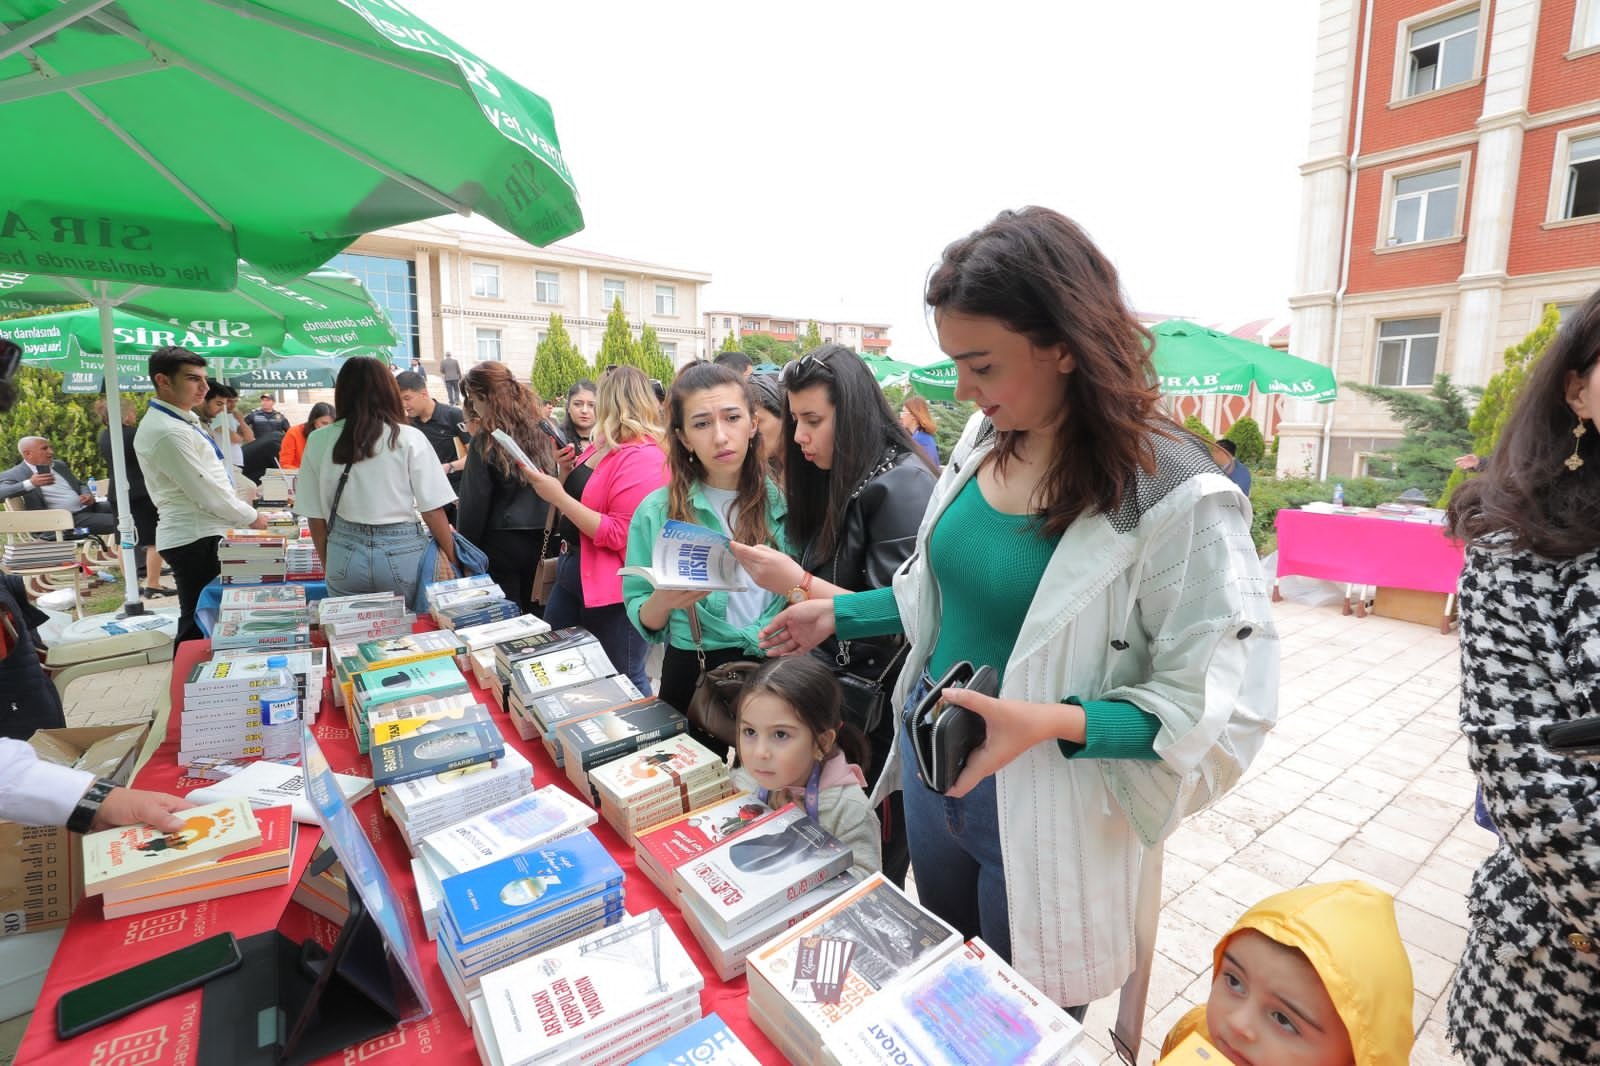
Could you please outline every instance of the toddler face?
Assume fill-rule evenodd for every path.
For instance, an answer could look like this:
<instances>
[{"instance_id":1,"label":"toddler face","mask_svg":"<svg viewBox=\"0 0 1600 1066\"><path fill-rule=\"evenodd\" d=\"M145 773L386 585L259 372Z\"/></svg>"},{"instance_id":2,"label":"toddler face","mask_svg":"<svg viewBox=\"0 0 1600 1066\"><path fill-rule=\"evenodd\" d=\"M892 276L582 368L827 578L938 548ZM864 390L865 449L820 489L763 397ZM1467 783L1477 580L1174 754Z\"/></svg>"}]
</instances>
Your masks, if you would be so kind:
<instances>
[{"instance_id":1,"label":"toddler face","mask_svg":"<svg viewBox=\"0 0 1600 1066\"><path fill-rule=\"evenodd\" d=\"M773 791L805 782L814 762L816 745L812 734L789 703L763 690L747 696L740 709L738 747L741 762L761 787Z\"/></svg>"},{"instance_id":2,"label":"toddler face","mask_svg":"<svg viewBox=\"0 0 1600 1066\"><path fill-rule=\"evenodd\" d=\"M1350 1037L1332 1001L1311 963L1297 950L1284 946L1253 930L1243 930L1229 940L1206 1006L1206 1020L1213 1044L1236 1066L1349 1066L1354 1061Z\"/></svg>"}]
</instances>

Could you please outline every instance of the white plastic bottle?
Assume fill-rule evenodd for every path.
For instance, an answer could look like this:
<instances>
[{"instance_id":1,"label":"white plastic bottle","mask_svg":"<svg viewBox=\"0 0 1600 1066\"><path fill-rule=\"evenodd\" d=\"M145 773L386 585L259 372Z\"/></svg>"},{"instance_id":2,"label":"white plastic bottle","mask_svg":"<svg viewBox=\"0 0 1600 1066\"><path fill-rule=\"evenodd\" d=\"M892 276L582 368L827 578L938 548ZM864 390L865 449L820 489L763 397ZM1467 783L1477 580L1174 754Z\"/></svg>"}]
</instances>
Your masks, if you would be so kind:
<instances>
[{"instance_id":1,"label":"white plastic bottle","mask_svg":"<svg viewBox=\"0 0 1600 1066\"><path fill-rule=\"evenodd\" d=\"M1333 492L1332 502L1334 507L1339 508L1344 508L1344 488L1342 483L1336 483Z\"/></svg>"},{"instance_id":2,"label":"white plastic bottle","mask_svg":"<svg viewBox=\"0 0 1600 1066\"><path fill-rule=\"evenodd\" d=\"M86 485L88 494L92 497L98 499L97 479L91 475L88 479Z\"/></svg>"},{"instance_id":3,"label":"white plastic bottle","mask_svg":"<svg viewBox=\"0 0 1600 1066\"><path fill-rule=\"evenodd\" d=\"M288 668L286 656L273 656L268 659L268 682L260 691L259 698L261 725L280 725L296 721L300 713L299 693L295 676Z\"/></svg>"}]
</instances>

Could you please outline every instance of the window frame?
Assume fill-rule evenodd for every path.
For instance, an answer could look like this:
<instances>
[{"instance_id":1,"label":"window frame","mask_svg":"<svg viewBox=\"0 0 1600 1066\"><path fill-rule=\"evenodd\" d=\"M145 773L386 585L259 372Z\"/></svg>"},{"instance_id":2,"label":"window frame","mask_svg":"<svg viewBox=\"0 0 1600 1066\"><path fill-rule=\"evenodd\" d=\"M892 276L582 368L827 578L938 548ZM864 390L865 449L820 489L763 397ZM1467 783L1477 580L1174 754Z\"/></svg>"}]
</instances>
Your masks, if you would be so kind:
<instances>
[{"instance_id":1,"label":"window frame","mask_svg":"<svg viewBox=\"0 0 1600 1066\"><path fill-rule=\"evenodd\" d=\"M478 362L504 362L504 332L502 328L495 327L475 326L474 331L474 353ZM484 345L486 340L492 341L495 355L485 355Z\"/></svg>"},{"instance_id":2,"label":"window frame","mask_svg":"<svg viewBox=\"0 0 1600 1066\"><path fill-rule=\"evenodd\" d=\"M535 302L540 304L559 305L561 301L561 274L560 270L550 271L535 268ZM553 299L544 298L544 288L545 284L553 284L555 288L555 294Z\"/></svg>"},{"instance_id":3,"label":"window frame","mask_svg":"<svg viewBox=\"0 0 1600 1066\"><path fill-rule=\"evenodd\" d=\"M654 314L659 317L677 317L677 298L676 285L667 283L655 282L653 286L653 302ZM667 300L667 309L663 311L663 289Z\"/></svg>"},{"instance_id":4,"label":"window frame","mask_svg":"<svg viewBox=\"0 0 1600 1066\"><path fill-rule=\"evenodd\" d=\"M1600 52L1600 0L1576 0L1573 26L1569 49L1565 58L1572 59ZM1583 34L1585 26L1591 22L1594 26L1595 36L1593 40L1585 41Z\"/></svg>"},{"instance_id":5,"label":"window frame","mask_svg":"<svg viewBox=\"0 0 1600 1066\"><path fill-rule=\"evenodd\" d=\"M1443 310L1433 311L1420 310L1415 312L1401 312L1374 319L1371 344L1372 364L1370 372L1367 376L1374 386L1403 389L1422 390L1431 389L1435 380L1441 371L1444 349L1443 339L1446 332L1446 316ZM1438 324L1434 333L1409 334L1404 336L1406 343L1398 384L1385 384L1380 379L1382 360L1382 345L1387 341L1399 340L1403 338L1385 338L1381 332L1387 323L1429 317L1437 318ZM1435 340L1434 365L1427 381L1421 384L1407 384L1411 359L1411 343L1413 339L1432 336Z\"/></svg>"},{"instance_id":6,"label":"window frame","mask_svg":"<svg viewBox=\"0 0 1600 1066\"><path fill-rule=\"evenodd\" d=\"M663 354L674 367L678 366L676 361L678 342L674 341L659 341Z\"/></svg>"},{"instance_id":7,"label":"window frame","mask_svg":"<svg viewBox=\"0 0 1600 1066\"><path fill-rule=\"evenodd\" d=\"M503 271L500 263L485 260L471 259L469 263L469 282L473 299L504 299ZM477 273L481 267L493 271L493 292L480 291L480 280L485 280Z\"/></svg>"},{"instance_id":8,"label":"window frame","mask_svg":"<svg viewBox=\"0 0 1600 1066\"><path fill-rule=\"evenodd\" d=\"M1445 156L1438 156L1383 171L1381 200L1374 251L1380 254L1400 252L1461 242L1464 238L1465 217L1471 174L1472 152L1468 150ZM1444 170L1453 166L1458 169L1457 199L1451 234L1445 237L1393 244L1389 243L1393 229L1394 211L1397 200L1396 189L1400 180L1410 177Z\"/></svg>"},{"instance_id":9,"label":"window frame","mask_svg":"<svg viewBox=\"0 0 1600 1066\"><path fill-rule=\"evenodd\" d=\"M1391 107L1428 99L1480 84L1484 75L1486 37L1484 23L1484 6L1481 0L1458 0L1398 21L1394 69L1390 102ZM1462 81L1413 94L1409 94L1410 80L1411 38L1414 33L1473 11L1478 14L1472 74Z\"/></svg>"},{"instance_id":10,"label":"window frame","mask_svg":"<svg viewBox=\"0 0 1600 1066\"><path fill-rule=\"evenodd\" d=\"M1600 136L1600 121L1592 121L1585 124L1572 126L1558 131L1552 157L1549 198L1543 228L1562 227L1591 224L1600 221L1600 213L1567 218L1562 216L1568 196L1567 189L1567 178L1570 167L1571 143L1575 140L1581 141Z\"/></svg>"}]
</instances>

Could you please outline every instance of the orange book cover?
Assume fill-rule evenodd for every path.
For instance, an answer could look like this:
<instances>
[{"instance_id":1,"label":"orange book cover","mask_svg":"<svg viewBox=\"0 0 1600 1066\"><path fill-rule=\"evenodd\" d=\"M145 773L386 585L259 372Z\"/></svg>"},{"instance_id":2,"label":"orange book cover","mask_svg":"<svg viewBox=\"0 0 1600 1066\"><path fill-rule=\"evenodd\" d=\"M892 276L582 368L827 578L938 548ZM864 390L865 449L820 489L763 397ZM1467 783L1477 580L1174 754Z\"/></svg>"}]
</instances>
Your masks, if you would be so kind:
<instances>
[{"instance_id":1,"label":"orange book cover","mask_svg":"<svg viewBox=\"0 0 1600 1066\"><path fill-rule=\"evenodd\" d=\"M166 834L149 825L125 826L85 835L81 840L84 863L84 895L98 895L110 889L142 881L164 873L193 866L260 845L260 831L252 808L246 799L241 798L188 809L177 813L184 820L178 831Z\"/></svg>"},{"instance_id":2,"label":"orange book cover","mask_svg":"<svg viewBox=\"0 0 1600 1066\"><path fill-rule=\"evenodd\" d=\"M287 867L291 861L296 829L291 805L284 805L253 811L262 841L258 846L105 891L103 900L107 906L120 905L130 900L218 883L237 878Z\"/></svg>"}]
</instances>

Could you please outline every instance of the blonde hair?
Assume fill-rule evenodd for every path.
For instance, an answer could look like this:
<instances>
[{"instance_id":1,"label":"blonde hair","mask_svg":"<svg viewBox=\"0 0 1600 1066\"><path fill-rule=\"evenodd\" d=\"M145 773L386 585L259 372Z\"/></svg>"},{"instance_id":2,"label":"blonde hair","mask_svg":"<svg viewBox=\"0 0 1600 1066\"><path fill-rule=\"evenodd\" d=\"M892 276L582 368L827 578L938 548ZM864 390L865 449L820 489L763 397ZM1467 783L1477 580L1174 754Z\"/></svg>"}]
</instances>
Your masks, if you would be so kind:
<instances>
[{"instance_id":1,"label":"blonde hair","mask_svg":"<svg viewBox=\"0 0 1600 1066\"><path fill-rule=\"evenodd\" d=\"M595 436L609 447L622 446L643 437L661 446L665 436L661 421L660 405L646 375L634 367L620 366L606 372L600 379L597 390Z\"/></svg>"}]
</instances>

